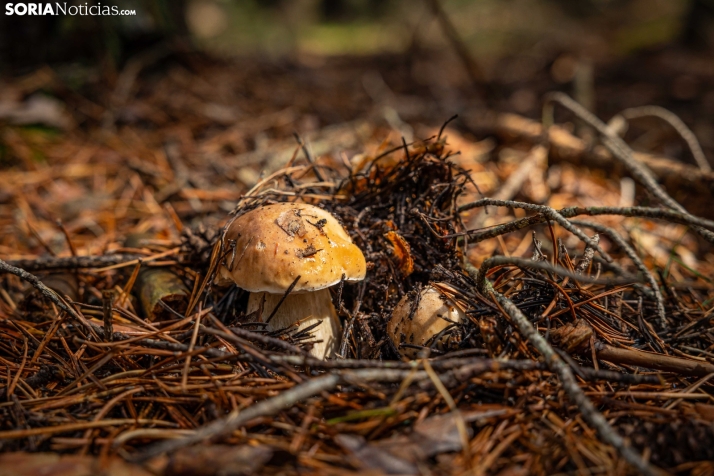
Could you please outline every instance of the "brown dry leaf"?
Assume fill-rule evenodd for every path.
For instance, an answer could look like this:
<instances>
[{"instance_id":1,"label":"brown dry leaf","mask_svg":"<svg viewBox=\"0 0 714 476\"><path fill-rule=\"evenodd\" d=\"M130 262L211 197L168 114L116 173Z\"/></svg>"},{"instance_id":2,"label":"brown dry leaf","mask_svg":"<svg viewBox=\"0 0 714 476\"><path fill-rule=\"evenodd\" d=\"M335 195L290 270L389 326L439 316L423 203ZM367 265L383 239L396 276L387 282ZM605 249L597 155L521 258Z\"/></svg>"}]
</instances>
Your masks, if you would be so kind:
<instances>
[{"instance_id":1,"label":"brown dry leaf","mask_svg":"<svg viewBox=\"0 0 714 476\"><path fill-rule=\"evenodd\" d=\"M707 421L714 422L714 405L702 403L695 403L693 406L695 411L700 418Z\"/></svg>"},{"instance_id":2,"label":"brown dry leaf","mask_svg":"<svg viewBox=\"0 0 714 476\"><path fill-rule=\"evenodd\" d=\"M561 327L551 331L551 335L555 343L569 354L587 347L593 334L593 330L589 324L583 319L579 319L575 324L568 323Z\"/></svg>"},{"instance_id":3,"label":"brown dry leaf","mask_svg":"<svg viewBox=\"0 0 714 476\"><path fill-rule=\"evenodd\" d=\"M4 101L0 102L0 119L4 119L13 124L20 125L39 124L62 129L69 129L72 125L72 121L69 115L67 115L61 102L53 98L42 95L33 95L24 102Z\"/></svg>"},{"instance_id":4,"label":"brown dry leaf","mask_svg":"<svg viewBox=\"0 0 714 476\"><path fill-rule=\"evenodd\" d=\"M375 444L369 443L361 435L347 434L337 434L334 439L344 449L350 452L355 458L355 463L367 469L371 469L380 470L387 474L400 474L405 475L418 474L417 466L410 462L395 456L386 449L382 448Z\"/></svg>"},{"instance_id":5,"label":"brown dry leaf","mask_svg":"<svg viewBox=\"0 0 714 476\"><path fill-rule=\"evenodd\" d=\"M105 462L93 456L79 456L74 455L62 456L52 453L34 453L15 452L0 455L0 474L7 476L89 476L100 474L107 476L153 476L140 466L128 463L118 457L111 457Z\"/></svg>"},{"instance_id":6,"label":"brown dry leaf","mask_svg":"<svg viewBox=\"0 0 714 476\"><path fill-rule=\"evenodd\" d=\"M486 411L477 411L459 414L451 413L429 417L415 425L412 432L407 435L398 435L392 438L367 443L362 436L344 434L336 436L336 441L355 456L364 466L370 469L380 469L389 474L418 474L418 463L442 453L462 451L462 442L457 425L457 418L462 418L466 423L504 415L509 410L503 409L494 409ZM471 429L467 427L470 439Z\"/></svg>"},{"instance_id":7,"label":"brown dry leaf","mask_svg":"<svg viewBox=\"0 0 714 476\"><path fill-rule=\"evenodd\" d=\"M525 476L529 474L529 469L519 465L515 465L504 468L501 472L499 472L497 476Z\"/></svg>"},{"instance_id":8,"label":"brown dry leaf","mask_svg":"<svg viewBox=\"0 0 714 476\"><path fill-rule=\"evenodd\" d=\"M243 445L239 446L223 445L212 445L210 446L198 446L179 451L171 455L169 462L164 472L165 476L211 476L215 475L228 476L237 476L255 474L273 457L273 450L267 446L253 446Z\"/></svg>"},{"instance_id":9,"label":"brown dry leaf","mask_svg":"<svg viewBox=\"0 0 714 476\"><path fill-rule=\"evenodd\" d=\"M407 241L395 231L390 231L385 234L385 236L391 243L394 249L394 253L398 261L400 273L405 277L409 276L413 271L413 259L411 256L411 248Z\"/></svg>"}]
</instances>

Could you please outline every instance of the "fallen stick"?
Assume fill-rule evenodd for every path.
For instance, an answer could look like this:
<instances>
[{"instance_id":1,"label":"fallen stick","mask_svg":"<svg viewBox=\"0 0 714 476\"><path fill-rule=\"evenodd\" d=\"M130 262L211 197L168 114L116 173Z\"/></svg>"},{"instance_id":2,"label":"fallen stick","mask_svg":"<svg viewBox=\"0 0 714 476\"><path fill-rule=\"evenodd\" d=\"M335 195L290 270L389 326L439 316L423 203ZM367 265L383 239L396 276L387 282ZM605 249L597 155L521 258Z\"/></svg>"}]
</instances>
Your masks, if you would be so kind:
<instances>
[{"instance_id":1,"label":"fallen stick","mask_svg":"<svg viewBox=\"0 0 714 476\"><path fill-rule=\"evenodd\" d=\"M144 318L151 322L158 319L169 318L172 314L172 310L177 313L182 314L187 310L190 293L179 276L167 268L150 268L142 266L138 273L136 284L132 290L139 300L143 312ZM129 248L141 248L144 240L148 240L153 237L149 234L131 234L126 238L125 246Z\"/></svg>"},{"instance_id":2,"label":"fallen stick","mask_svg":"<svg viewBox=\"0 0 714 476\"><path fill-rule=\"evenodd\" d=\"M463 267L478 284L477 289L480 293L489 295L498 303L500 307L511 319L518 328L523 338L535 348L543 357L546 364L550 370L558 376L564 391L568 397L578 408L584 421L596 430L602 441L612 446L622 457L626 461L641 474L654 476L662 473L660 469L653 466L639 455L637 451L627 444L624 440L595 407L579 385L570 367L555 351L545 338L540 335L529 320L512 301L495 290L490 282L480 275L480 271L464 260Z\"/></svg>"},{"instance_id":3,"label":"fallen stick","mask_svg":"<svg viewBox=\"0 0 714 476\"><path fill-rule=\"evenodd\" d=\"M666 207L684 214L692 215L658 183L650 168L637 161L634 156L634 151L608 126L592 113L564 93L557 92L547 94L543 112L544 120L552 123L553 109L556 104L565 108L587 123L597 131L603 144L612 155L614 161L626 169L630 176L641 185L655 198ZM696 226L692 230L714 245L714 233L704 228Z\"/></svg>"},{"instance_id":4,"label":"fallen stick","mask_svg":"<svg viewBox=\"0 0 714 476\"><path fill-rule=\"evenodd\" d=\"M136 254L109 254L100 256L81 256L59 257L43 257L31 259L10 260L6 262L11 266L19 268L30 272L35 271L96 268L114 265L146 257L147 256Z\"/></svg>"},{"instance_id":5,"label":"fallen stick","mask_svg":"<svg viewBox=\"0 0 714 476\"><path fill-rule=\"evenodd\" d=\"M503 184L490 198L497 200L510 200L519 192L526 181L534 170L545 165L547 161L547 149L541 145L535 145L521 163L518 169L512 174L508 178ZM481 228L483 225L488 215L485 209L468 221L467 228Z\"/></svg>"},{"instance_id":6,"label":"fallen stick","mask_svg":"<svg viewBox=\"0 0 714 476\"><path fill-rule=\"evenodd\" d=\"M643 106L630 108L624 110L610 120L610 125L617 116L629 120L647 117L653 117L658 118L667 123L675 130L686 143L695 161L703 172L709 172L712 170L701 147L695 135L677 115L666 109L658 106Z\"/></svg>"},{"instance_id":7,"label":"fallen stick","mask_svg":"<svg viewBox=\"0 0 714 476\"><path fill-rule=\"evenodd\" d=\"M399 382L408 377L416 379L423 379L427 377L424 371L413 372L409 370L375 369L362 369L351 371L338 371L306 381L291 388L274 397L263 400L245 409L232 411L229 415L214 421L195 430L192 434L176 439L163 441L152 446L130 459L135 462L144 462L163 453L170 453L179 449L223 435L230 434L251 420L260 417L271 416L308 398L333 389L340 383L352 383L378 380L384 382Z\"/></svg>"},{"instance_id":8,"label":"fallen stick","mask_svg":"<svg viewBox=\"0 0 714 476\"><path fill-rule=\"evenodd\" d=\"M462 212L474 208L489 206L497 206L526 209L539 212L539 214L517 219L503 224L488 228L468 230L447 235L441 235L441 238L450 238L467 235L471 243L478 242L504 234L519 230L538 224L544 223L550 218L540 211L550 207L521 202L485 198L461 205L457 211ZM646 207L567 207L555 211L561 217L568 219L582 215L592 216L609 215L617 215L625 217L637 217L661 220L692 226L701 226L714 229L714 222L709 220L671 210Z\"/></svg>"},{"instance_id":9,"label":"fallen stick","mask_svg":"<svg viewBox=\"0 0 714 476\"><path fill-rule=\"evenodd\" d=\"M666 188L674 192L682 187L689 195L704 194L710 196L714 195L714 172L703 171L695 166L678 162L670 158L645 153L633 152L634 160L647 166L658 180L662 181ZM615 171L618 175L623 168L615 163L612 154L603 147L589 148L585 142L562 127L553 124L548 131L548 141L550 145L549 159ZM516 114L488 112L480 115L461 116L467 127L480 132L494 132L506 140L523 140L533 143L540 142L543 138L543 128L540 122Z\"/></svg>"},{"instance_id":10,"label":"fallen stick","mask_svg":"<svg viewBox=\"0 0 714 476\"><path fill-rule=\"evenodd\" d=\"M83 325L95 339L99 340L95 328L86 320L84 316L70 305L54 291L45 285L39 278L23 269L13 266L0 259L0 274L7 272L16 276L28 282L45 298L49 300L59 307L63 311Z\"/></svg>"},{"instance_id":11,"label":"fallen stick","mask_svg":"<svg viewBox=\"0 0 714 476\"><path fill-rule=\"evenodd\" d=\"M705 376L714 373L714 365L707 362L690 360L682 358L651 353L630 349L614 347L598 341L595 345L596 356L600 359L618 364L632 365L650 369L676 373L681 375L692 376Z\"/></svg>"}]
</instances>

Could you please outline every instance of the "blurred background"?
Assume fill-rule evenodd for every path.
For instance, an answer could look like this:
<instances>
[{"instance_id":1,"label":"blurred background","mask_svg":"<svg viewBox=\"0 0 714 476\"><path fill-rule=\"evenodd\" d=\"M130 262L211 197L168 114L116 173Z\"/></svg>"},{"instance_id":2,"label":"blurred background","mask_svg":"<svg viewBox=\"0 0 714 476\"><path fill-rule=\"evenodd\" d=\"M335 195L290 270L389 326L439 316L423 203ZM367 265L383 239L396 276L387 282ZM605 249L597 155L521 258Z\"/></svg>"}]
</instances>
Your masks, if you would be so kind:
<instances>
[{"instance_id":1,"label":"blurred background","mask_svg":"<svg viewBox=\"0 0 714 476\"><path fill-rule=\"evenodd\" d=\"M537 58L545 52L559 49L590 57L594 61L623 56L644 48L676 42L698 49L711 47L714 35L712 27L713 5L709 0L521 0L341 0L116 0L102 3L137 12L132 16L2 16L2 61L6 66L31 67L32 63L77 60L109 60L120 62L137 50L161 39L181 37L212 53L228 56L251 54L279 58L307 55L344 55L405 54L416 47L431 50L448 48L448 43L433 12L434 5L439 5L449 17L464 43L480 61L485 74L492 76L499 58L520 53ZM95 5L103 2L71 2L67 5Z\"/></svg>"},{"instance_id":2,"label":"blurred background","mask_svg":"<svg viewBox=\"0 0 714 476\"><path fill-rule=\"evenodd\" d=\"M267 166L266 158L278 148L289 158L294 145L293 132L304 134L317 145L315 154L344 153L348 157L371 150L368 144L428 137L453 114L461 117L450 125L474 143L495 135L493 123L483 125L483 115L493 111L539 120L544 93L563 90L606 121L622 109L652 104L668 108L681 117L698 138L709 161L714 155L714 0L346 0L117 0L97 2L66 2L70 5L114 5L137 14L120 16L18 16L0 12L0 166L33 168L47 159L47 148L61 131L134 159L142 148L161 150L167 136L181 138L182 152L200 169L205 163L236 164L237 169L216 165L233 187L237 182L249 187ZM691 151L671 127L656 118L631 121L625 139L636 150L695 164ZM576 124L565 125L590 146L594 145L592 133ZM382 126L397 134L389 139L373 131ZM572 121L572 115L557 110L556 122ZM365 120L373 133L357 133L362 125ZM342 140L339 133L350 130L349 140ZM339 125L337 134L324 128ZM677 193L692 194L686 187Z\"/></svg>"},{"instance_id":3,"label":"blurred background","mask_svg":"<svg viewBox=\"0 0 714 476\"><path fill-rule=\"evenodd\" d=\"M616 76L630 83L666 84L667 97L658 97L651 86L626 91L626 95L634 94L632 104L656 100L697 101L710 113L714 107L714 95L707 90L713 66L708 55L714 44L714 0L417 0L117 0L103 4L137 12L129 16L18 16L0 15L0 66L4 74L21 75L45 65L65 65L61 73L70 75L82 68L93 68L109 82L130 58L159 44L202 52L217 58L250 58L257 61L316 67L336 58L351 57L362 64L356 69L371 69L363 63L367 57L391 70L398 63L399 73L416 87L424 86L441 101L461 102L462 98L449 97L448 89L481 83L479 101L525 114L536 112L540 90L579 81L581 85L598 78L609 79ZM656 66L642 69L646 54L666 52ZM103 2L74 1L67 5L91 5ZM594 109L601 97L584 99ZM366 89L380 89L373 76Z\"/></svg>"}]
</instances>

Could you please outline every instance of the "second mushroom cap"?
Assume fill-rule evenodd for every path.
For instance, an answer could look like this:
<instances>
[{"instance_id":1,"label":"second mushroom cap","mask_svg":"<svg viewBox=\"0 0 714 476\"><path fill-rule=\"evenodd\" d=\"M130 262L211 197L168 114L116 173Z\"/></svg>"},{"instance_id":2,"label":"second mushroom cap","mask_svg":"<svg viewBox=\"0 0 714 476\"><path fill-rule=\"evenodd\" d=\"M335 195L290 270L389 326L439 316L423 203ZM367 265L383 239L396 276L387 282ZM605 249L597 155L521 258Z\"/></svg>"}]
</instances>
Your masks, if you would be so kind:
<instances>
[{"instance_id":1,"label":"second mushroom cap","mask_svg":"<svg viewBox=\"0 0 714 476\"><path fill-rule=\"evenodd\" d=\"M387 327L388 334L394 345L402 356L409 358L416 358L421 347L432 347L442 350L448 336L441 333L454 324L458 324L465 319L465 314L453 301L444 295L435 286L427 285L418 294L418 303L416 309L412 309L417 300L415 296L407 294L399 302L393 312Z\"/></svg>"}]
</instances>

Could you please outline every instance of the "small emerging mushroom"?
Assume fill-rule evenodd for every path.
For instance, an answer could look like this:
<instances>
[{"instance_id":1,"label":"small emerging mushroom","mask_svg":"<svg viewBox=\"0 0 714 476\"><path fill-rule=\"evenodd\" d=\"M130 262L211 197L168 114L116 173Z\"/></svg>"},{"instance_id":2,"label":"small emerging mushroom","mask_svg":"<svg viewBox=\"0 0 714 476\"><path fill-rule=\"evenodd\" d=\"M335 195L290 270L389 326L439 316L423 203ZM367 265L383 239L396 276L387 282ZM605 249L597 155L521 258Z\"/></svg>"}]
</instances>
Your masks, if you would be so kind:
<instances>
[{"instance_id":1,"label":"small emerging mushroom","mask_svg":"<svg viewBox=\"0 0 714 476\"><path fill-rule=\"evenodd\" d=\"M299 330L317 324L310 332L319 342L312 347L310 354L321 359L334 356L339 346L340 324L327 288L340 282L343 276L345 281L359 281L365 278L366 259L334 216L326 211L311 205L296 203L280 203L260 207L236 218L225 233L225 240L235 242L234 252L219 269L217 282L233 282L250 293L247 313L259 310L262 304L262 320L268 319L296 278L301 277L266 326L268 330L282 329L300 321Z\"/></svg>"},{"instance_id":2,"label":"small emerging mushroom","mask_svg":"<svg viewBox=\"0 0 714 476\"><path fill-rule=\"evenodd\" d=\"M465 314L457 305L437 288L438 284L425 286L419 293L416 299L409 295L405 295L396 306L387 327L388 335L402 356L409 358L416 358L421 347L429 347L442 350L447 342L450 332L444 332L448 327L459 323L465 319ZM418 300L417 307L412 314L413 301ZM409 345L420 346L411 348Z\"/></svg>"}]
</instances>

